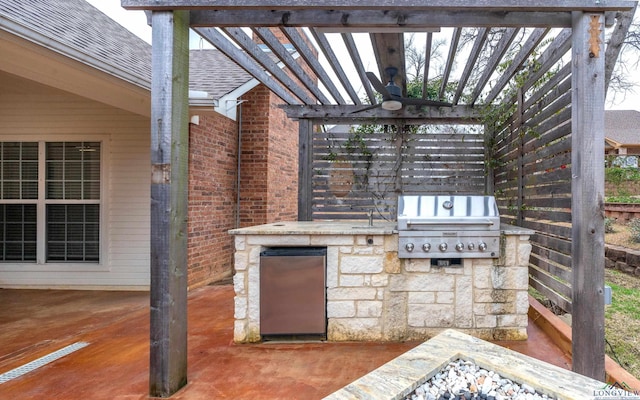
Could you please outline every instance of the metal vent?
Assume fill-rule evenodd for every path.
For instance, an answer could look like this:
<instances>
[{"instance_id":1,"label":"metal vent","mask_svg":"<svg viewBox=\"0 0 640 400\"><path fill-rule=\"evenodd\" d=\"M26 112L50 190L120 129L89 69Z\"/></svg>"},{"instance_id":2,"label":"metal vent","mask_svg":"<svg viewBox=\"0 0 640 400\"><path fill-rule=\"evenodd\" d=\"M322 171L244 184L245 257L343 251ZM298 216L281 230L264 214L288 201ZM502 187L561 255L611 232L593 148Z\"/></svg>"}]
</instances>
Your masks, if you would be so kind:
<instances>
[{"instance_id":1,"label":"metal vent","mask_svg":"<svg viewBox=\"0 0 640 400\"><path fill-rule=\"evenodd\" d=\"M45 365L52 362L89 345L87 342L77 342L46 355L28 363L0 375L0 384L4 383L19 377Z\"/></svg>"}]
</instances>

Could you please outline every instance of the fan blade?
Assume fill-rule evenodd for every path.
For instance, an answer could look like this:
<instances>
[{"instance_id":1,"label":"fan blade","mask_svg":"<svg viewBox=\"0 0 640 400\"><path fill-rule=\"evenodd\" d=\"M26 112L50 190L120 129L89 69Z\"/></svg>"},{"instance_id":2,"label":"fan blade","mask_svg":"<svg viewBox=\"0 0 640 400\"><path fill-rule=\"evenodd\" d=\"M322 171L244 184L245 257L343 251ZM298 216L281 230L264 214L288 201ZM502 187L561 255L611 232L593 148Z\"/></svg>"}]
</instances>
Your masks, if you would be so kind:
<instances>
[{"instance_id":1,"label":"fan blade","mask_svg":"<svg viewBox=\"0 0 640 400\"><path fill-rule=\"evenodd\" d=\"M404 104L409 105L423 106L446 107L452 107L453 104L445 102L434 100L424 99L412 98L408 98L398 98L397 100Z\"/></svg>"},{"instance_id":2,"label":"fan blade","mask_svg":"<svg viewBox=\"0 0 640 400\"><path fill-rule=\"evenodd\" d=\"M374 73L370 72L366 72L366 75L374 88L377 91L383 96L383 99L387 99L391 97L391 96L386 88L377 77Z\"/></svg>"},{"instance_id":3,"label":"fan blade","mask_svg":"<svg viewBox=\"0 0 640 400\"><path fill-rule=\"evenodd\" d=\"M362 112L379 107L382 105L380 104L373 104L375 105L370 105L362 108L355 111L351 112L351 114Z\"/></svg>"}]
</instances>

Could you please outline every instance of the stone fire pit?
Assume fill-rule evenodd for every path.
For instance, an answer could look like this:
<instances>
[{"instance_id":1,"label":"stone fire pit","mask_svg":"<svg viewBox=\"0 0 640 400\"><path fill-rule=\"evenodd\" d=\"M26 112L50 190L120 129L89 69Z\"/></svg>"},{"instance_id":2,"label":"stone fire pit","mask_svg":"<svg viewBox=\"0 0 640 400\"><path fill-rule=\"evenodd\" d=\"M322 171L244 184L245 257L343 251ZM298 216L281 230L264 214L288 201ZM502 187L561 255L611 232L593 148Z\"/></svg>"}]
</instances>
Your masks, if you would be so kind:
<instances>
[{"instance_id":1,"label":"stone fire pit","mask_svg":"<svg viewBox=\"0 0 640 400\"><path fill-rule=\"evenodd\" d=\"M325 400L344 400L348 399L369 400L389 400L402 399L432 377L450 362L459 359L470 361L485 369L494 371L504 377L521 384L527 384L540 393L554 398L582 400L592 399L606 384L578 374L453 330L447 330L389 362L325 398Z\"/></svg>"}]
</instances>

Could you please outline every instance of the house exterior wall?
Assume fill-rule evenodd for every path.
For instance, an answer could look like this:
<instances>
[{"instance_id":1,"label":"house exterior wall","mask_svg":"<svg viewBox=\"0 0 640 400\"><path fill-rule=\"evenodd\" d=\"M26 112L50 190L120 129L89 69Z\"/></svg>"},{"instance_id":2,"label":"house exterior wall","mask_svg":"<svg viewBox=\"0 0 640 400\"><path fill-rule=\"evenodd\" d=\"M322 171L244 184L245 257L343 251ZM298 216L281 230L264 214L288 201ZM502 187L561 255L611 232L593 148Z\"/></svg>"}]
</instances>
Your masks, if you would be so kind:
<instances>
[{"instance_id":1,"label":"house exterior wall","mask_svg":"<svg viewBox=\"0 0 640 400\"><path fill-rule=\"evenodd\" d=\"M102 178L101 260L100 264L84 263L0 263L0 287L116 288L121 289L146 290L149 284L150 220L149 208L150 188L149 182L150 160L150 126L147 118L7 74L0 72L0 141L71 141L102 140L102 157L103 173Z\"/></svg>"},{"instance_id":2,"label":"house exterior wall","mask_svg":"<svg viewBox=\"0 0 640 400\"><path fill-rule=\"evenodd\" d=\"M0 263L0 287L30 287L147 290L149 285L150 245L149 177L150 165L150 127L148 118L8 74L0 72L0 141L68 141L101 140L103 150L102 247L100 264L71 264ZM233 269L233 239L227 231L236 227L238 123L219 114L200 115L198 126L190 123L188 254L188 286L192 288L230 277ZM243 111L243 125L241 202L243 226L297 218L297 126L275 105L281 102L262 86L248 94Z\"/></svg>"},{"instance_id":3,"label":"house exterior wall","mask_svg":"<svg viewBox=\"0 0 640 400\"><path fill-rule=\"evenodd\" d=\"M238 129L236 122L221 115L200 116L198 125L190 124L189 143L189 187L188 230L188 287L193 288L232 276L233 240L227 231L234 228L236 223L236 205Z\"/></svg>"},{"instance_id":4,"label":"house exterior wall","mask_svg":"<svg viewBox=\"0 0 640 400\"><path fill-rule=\"evenodd\" d=\"M282 110L276 106L283 102L261 84L243 96L242 113L241 179L240 192L240 227L244 227L284 220L297 220L298 151L298 138L297 123L290 120Z\"/></svg>"}]
</instances>

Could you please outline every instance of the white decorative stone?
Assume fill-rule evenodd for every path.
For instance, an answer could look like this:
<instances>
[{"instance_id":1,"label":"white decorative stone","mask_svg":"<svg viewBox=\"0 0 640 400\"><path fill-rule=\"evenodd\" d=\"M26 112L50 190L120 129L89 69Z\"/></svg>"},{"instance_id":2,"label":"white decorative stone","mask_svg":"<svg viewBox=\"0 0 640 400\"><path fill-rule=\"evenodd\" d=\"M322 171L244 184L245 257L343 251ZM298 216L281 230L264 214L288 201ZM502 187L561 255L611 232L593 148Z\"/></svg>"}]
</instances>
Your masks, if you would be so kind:
<instances>
[{"instance_id":1,"label":"white decorative stone","mask_svg":"<svg viewBox=\"0 0 640 400\"><path fill-rule=\"evenodd\" d=\"M244 295L246 294L245 281L245 274L243 273L238 273L236 272L233 277L234 289L235 294L238 295Z\"/></svg>"},{"instance_id":2,"label":"white decorative stone","mask_svg":"<svg viewBox=\"0 0 640 400\"><path fill-rule=\"evenodd\" d=\"M234 323L234 342L240 342L238 343L244 342L246 341L247 335L246 322L243 320L235 320Z\"/></svg>"},{"instance_id":3,"label":"white decorative stone","mask_svg":"<svg viewBox=\"0 0 640 400\"><path fill-rule=\"evenodd\" d=\"M340 273L379 273L383 271L383 258L378 256L342 256L340 261Z\"/></svg>"},{"instance_id":4,"label":"white decorative stone","mask_svg":"<svg viewBox=\"0 0 640 400\"><path fill-rule=\"evenodd\" d=\"M513 315L503 315L498 317L498 325L505 327L513 327L526 328L528 324L528 316L521 314L517 314Z\"/></svg>"},{"instance_id":5,"label":"white decorative stone","mask_svg":"<svg viewBox=\"0 0 640 400\"><path fill-rule=\"evenodd\" d=\"M477 303L489 303L493 301L492 297L492 293L494 293L494 289L476 289L473 293L473 301Z\"/></svg>"},{"instance_id":6,"label":"white decorative stone","mask_svg":"<svg viewBox=\"0 0 640 400\"><path fill-rule=\"evenodd\" d=\"M245 250L246 241L246 237L243 235L236 235L235 238L234 242L235 244L235 252Z\"/></svg>"},{"instance_id":7,"label":"white decorative stone","mask_svg":"<svg viewBox=\"0 0 640 400\"><path fill-rule=\"evenodd\" d=\"M326 284L328 288L333 288L338 286L338 269L339 251L337 247L328 247L327 250L326 273Z\"/></svg>"},{"instance_id":8,"label":"white decorative stone","mask_svg":"<svg viewBox=\"0 0 640 400\"><path fill-rule=\"evenodd\" d=\"M378 318L351 318L347 319L341 318L335 318L333 319L329 319L327 329L327 335L329 340L338 341L348 341L364 340L368 341L373 340L380 340L382 336L381 334L382 330Z\"/></svg>"},{"instance_id":9,"label":"white decorative stone","mask_svg":"<svg viewBox=\"0 0 640 400\"><path fill-rule=\"evenodd\" d=\"M247 235L247 245L259 245L268 247L271 246L310 246L310 235Z\"/></svg>"},{"instance_id":10,"label":"white decorative stone","mask_svg":"<svg viewBox=\"0 0 640 400\"><path fill-rule=\"evenodd\" d=\"M510 289L525 290L525 292L528 288L529 276L528 266L519 266L510 268L513 272L513 280L512 287L509 287Z\"/></svg>"},{"instance_id":11,"label":"white decorative stone","mask_svg":"<svg viewBox=\"0 0 640 400\"><path fill-rule=\"evenodd\" d=\"M327 304L327 318L348 318L356 316L356 307L354 301L328 301Z\"/></svg>"},{"instance_id":12,"label":"white decorative stone","mask_svg":"<svg viewBox=\"0 0 640 400\"><path fill-rule=\"evenodd\" d=\"M409 296L407 298L407 303L412 304L432 304L436 302L436 292L409 292Z\"/></svg>"},{"instance_id":13,"label":"white decorative stone","mask_svg":"<svg viewBox=\"0 0 640 400\"><path fill-rule=\"evenodd\" d=\"M474 287L478 289L488 289L492 287L491 280L491 271L493 268L492 266L488 266L474 265Z\"/></svg>"},{"instance_id":14,"label":"white decorative stone","mask_svg":"<svg viewBox=\"0 0 640 400\"><path fill-rule=\"evenodd\" d=\"M506 244L504 252L504 260L505 265L516 265L519 246L518 245L518 238L514 236L508 236L506 239Z\"/></svg>"},{"instance_id":15,"label":"white decorative stone","mask_svg":"<svg viewBox=\"0 0 640 400\"><path fill-rule=\"evenodd\" d=\"M357 255L374 255L374 249L373 247L356 246L353 250L352 254Z\"/></svg>"},{"instance_id":16,"label":"white decorative stone","mask_svg":"<svg viewBox=\"0 0 640 400\"><path fill-rule=\"evenodd\" d=\"M342 287L360 287L364 286L364 275L359 274L357 275L352 275L342 274L339 278L339 286Z\"/></svg>"},{"instance_id":17,"label":"white decorative stone","mask_svg":"<svg viewBox=\"0 0 640 400\"><path fill-rule=\"evenodd\" d=\"M260 262L260 253L263 249L259 246L255 246L253 247L249 247L249 266L259 266Z\"/></svg>"},{"instance_id":18,"label":"white decorative stone","mask_svg":"<svg viewBox=\"0 0 640 400\"><path fill-rule=\"evenodd\" d=\"M235 296L234 299L234 318L237 319L245 319L247 314L246 315L247 307L247 298L245 297Z\"/></svg>"},{"instance_id":19,"label":"white decorative stone","mask_svg":"<svg viewBox=\"0 0 640 400\"><path fill-rule=\"evenodd\" d=\"M341 246L339 250L340 253L343 254L351 254L353 251L353 246Z\"/></svg>"},{"instance_id":20,"label":"white decorative stone","mask_svg":"<svg viewBox=\"0 0 640 400\"><path fill-rule=\"evenodd\" d=\"M340 300L372 300L376 299L377 292L376 288L369 287L367 288L346 288L338 287L338 288L327 289L327 300L331 301Z\"/></svg>"},{"instance_id":21,"label":"white decorative stone","mask_svg":"<svg viewBox=\"0 0 640 400\"><path fill-rule=\"evenodd\" d=\"M430 272L431 268L430 259L405 259L404 262L405 270L408 272Z\"/></svg>"},{"instance_id":22,"label":"white decorative stone","mask_svg":"<svg viewBox=\"0 0 640 400\"><path fill-rule=\"evenodd\" d=\"M353 236L345 235L312 235L309 240L310 245L315 246L350 246L354 244Z\"/></svg>"},{"instance_id":23,"label":"white decorative stone","mask_svg":"<svg viewBox=\"0 0 640 400\"><path fill-rule=\"evenodd\" d=\"M388 235L384 236L384 248L385 252L397 252L398 250L398 239L397 235Z\"/></svg>"},{"instance_id":24,"label":"white decorative stone","mask_svg":"<svg viewBox=\"0 0 640 400\"><path fill-rule=\"evenodd\" d=\"M532 245L530 243L526 242L521 242L518 250L518 254L517 265L520 266L527 266L529 261L530 255L532 249Z\"/></svg>"},{"instance_id":25,"label":"white decorative stone","mask_svg":"<svg viewBox=\"0 0 640 400\"><path fill-rule=\"evenodd\" d=\"M529 305L528 292L526 291L519 291L516 295L516 303L515 312L518 314L523 315L527 315L529 309Z\"/></svg>"},{"instance_id":26,"label":"white decorative stone","mask_svg":"<svg viewBox=\"0 0 640 400\"><path fill-rule=\"evenodd\" d=\"M494 328L497 326L497 322L496 317L495 315L476 315L475 318L475 322L476 328Z\"/></svg>"},{"instance_id":27,"label":"white decorative stone","mask_svg":"<svg viewBox=\"0 0 640 400\"><path fill-rule=\"evenodd\" d=\"M356 304L357 312L355 316L360 317L379 318L382 314L382 301L357 301Z\"/></svg>"},{"instance_id":28,"label":"white decorative stone","mask_svg":"<svg viewBox=\"0 0 640 400\"><path fill-rule=\"evenodd\" d=\"M388 285L389 279L388 275L386 274L374 274L376 275L371 275L369 281L370 285L376 287L383 287Z\"/></svg>"},{"instance_id":29,"label":"white decorative stone","mask_svg":"<svg viewBox=\"0 0 640 400\"><path fill-rule=\"evenodd\" d=\"M259 325L260 311L260 284L259 286L260 279L259 266L255 265L251 265L248 270L248 291L247 295L248 305L248 313L247 317L249 321L255 323Z\"/></svg>"},{"instance_id":30,"label":"white decorative stone","mask_svg":"<svg viewBox=\"0 0 640 400\"><path fill-rule=\"evenodd\" d=\"M453 326L454 312L453 307L445 305L435 304L409 304L407 309L408 313L407 321L409 326L414 327L425 327L444 328Z\"/></svg>"},{"instance_id":31,"label":"white decorative stone","mask_svg":"<svg viewBox=\"0 0 640 400\"><path fill-rule=\"evenodd\" d=\"M234 255L234 267L236 271L245 271L248 265L248 255L246 252L242 251L243 252L236 252Z\"/></svg>"},{"instance_id":32,"label":"white decorative stone","mask_svg":"<svg viewBox=\"0 0 640 400\"><path fill-rule=\"evenodd\" d=\"M453 291L455 278L453 276L441 274L404 274L402 275L394 275L390 277L389 289L392 291Z\"/></svg>"},{"instance_id":33,"label":"white decorative stone","mask_svg":"<svg viewBox=\"0 0 640 400\"><path fill-rule=\"evenodd\" d=\"M505 282L507 281L507 268L505 267L497 266L492 268L491 275L492 288L497 289L502 289L506 288Z\"/></svg>"},{"instance_id":34,"label":"white decorative stone","mask_svg":"<svg viewBox=\"0 0 640 400\"><path fill-rule=\"evenodd\" d=\"M436 303L445 304L452 304L454 300L454 293L452 292L436 292Z\"/></svg>"}]
</instances>

